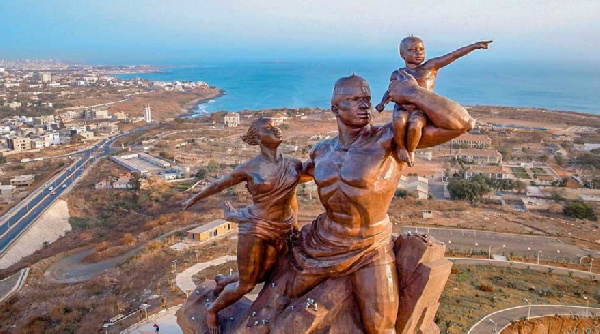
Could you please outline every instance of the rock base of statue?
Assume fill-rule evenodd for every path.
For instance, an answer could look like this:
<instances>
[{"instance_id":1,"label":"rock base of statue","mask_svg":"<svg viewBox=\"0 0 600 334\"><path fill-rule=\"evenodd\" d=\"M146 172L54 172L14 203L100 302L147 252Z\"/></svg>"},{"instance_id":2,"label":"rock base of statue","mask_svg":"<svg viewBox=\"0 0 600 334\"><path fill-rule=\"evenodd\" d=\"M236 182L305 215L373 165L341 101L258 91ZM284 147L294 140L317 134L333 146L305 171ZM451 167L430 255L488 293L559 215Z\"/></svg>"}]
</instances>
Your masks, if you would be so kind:
<instances>
[{"instance_id":1,"label":"rock base of statue","mask_svg":"<svg viewBox=\"0 0 600 334\"><path fill-rule=\"evenodd\" d=\"M364 333L359 314L353 297L350 283L347 277L328 278L316 287L299 298L291 300L282 293L284 287L277 285L277 278L272 282L266 283L253 304L247 299L243 299L219 313L222 334L287 333L320 333L345 334ZM433 321L439 305L439 299L450 273L452 263L444 259L445 245L429 236L421 234L400 235L394 241L394 249L398 268L400 304L396 326L397 334L436 334L441 331ZM214 300L213 291L207 287L196 290L178 313L178 322L186 334L200 334L205 332L205 303Z\"/></svg>"}]
</instances>

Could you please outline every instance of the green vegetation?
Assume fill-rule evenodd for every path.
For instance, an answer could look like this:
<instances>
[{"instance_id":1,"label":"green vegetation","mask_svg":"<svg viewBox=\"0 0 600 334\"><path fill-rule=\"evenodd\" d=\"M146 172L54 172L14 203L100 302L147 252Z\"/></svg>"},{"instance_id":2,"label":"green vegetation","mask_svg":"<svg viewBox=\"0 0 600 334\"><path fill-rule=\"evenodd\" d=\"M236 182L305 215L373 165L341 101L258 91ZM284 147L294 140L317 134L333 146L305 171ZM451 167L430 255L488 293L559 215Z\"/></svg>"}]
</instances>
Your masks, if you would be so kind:
<instances>
[{"instance_id":1,"label":"green vegetation","mask_svg":"<svg viewBox=\"0 0 600 334\"><path fill-rule=\"evenodd\" d=\"M521 167L511 167L511 170L516 177L522 179L529 179L531 178L527 172L525 168Z\"/></svg>"},{"instance_id":2,"label":"green vegetation","mask_svg":"<svg viewBox=\"0 0 600 334\"><path fill-rule=\"evenodd\" d=\"M408 195L408 191L405 189L397 189L394 194L395 197L404 198L406 198Z\"/></svg>"},{"instance_id":3,"label":"green vegetation","mask_svg":"<svg viewBox=\"0 0 600 334\"><path fill-rule=\"evenodd\" d=\"M554 157L555 161L558 166L562 167L566 166L567 161L565 157L559 152L558 151Z\"/></svg>"},{"instance_id":4,"label":"green vegetation","mask_svg":"<svg viewBox=\"0 0 600 334\"><path fill-rule=\"evenodd\" d=\"M575 160L577 164L588 166L595 168L600 168L600 154L586 153L584 153L578 156L577 156Z\"/></svg>"},{"instance_id":5,"label":"green vegetation","mask_svg":"<svg viewBox=\"0 0 600 334\"><path fill-rule=\"evenodd\" d=\"M574 202L564 206L563 211L564 214L571 217L584 219L597 220L597 217L595 213L592 205L586 203L580 202Z\"/></svg>"},{"instance_id":6,"label":"green vegetation","mask_svg":"<svg viewBox=\"0 0 600 334\"><path fill-rule=\"evenodd\" d=\"M523 191L527 186L521 181L516 181L508 179L490 179L488 176L478 175L469 179L455 178L450 180L448 184L448 190L453 200L462 200L475 201L481 199L482 196L494 190L500 190L507 191L514 190Z\"/></svg>"}]
</instances>

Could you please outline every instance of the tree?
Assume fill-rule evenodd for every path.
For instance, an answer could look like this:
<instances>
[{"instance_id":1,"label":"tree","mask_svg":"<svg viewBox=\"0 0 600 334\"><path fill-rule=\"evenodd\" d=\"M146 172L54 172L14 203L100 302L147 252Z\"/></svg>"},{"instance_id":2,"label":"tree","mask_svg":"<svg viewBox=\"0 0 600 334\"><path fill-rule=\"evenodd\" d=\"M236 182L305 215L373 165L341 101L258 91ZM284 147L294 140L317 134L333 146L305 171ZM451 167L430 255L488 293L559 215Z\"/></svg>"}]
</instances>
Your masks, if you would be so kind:
<instances>
[{"instance_id":1,"label":"tree","mask_svg":"<svg viewBox=\"0 0 600 334\"><path fill-rule=\"evenodd\" d=\"M6 163L6 158L2 155L0 153L0 164L2 164Z\"/></svg>"},{"instance_id":2,"label":"tree","mask_svg":"<svg viewBox=\"0 0 600 334\"><path fill-rule=\"evenodd\" d=\"M394 194L395 198L396 197L406 198L408 195L408 191L405 189L397 189Z\"/></svg>"},{"instance_id":3,"label":"tree","mask_svg":"<svg viewBox=\"0 0 600 334\"><path fill-rule=\"evenodd\" d=\"M520 180L516 180L518 181L514 182L514 189L515 189L519 192L525 192L525 191L527 188L526 184L522 181Z\"/></svg>"},{"instance_id":4,"label":"tree","mask_svg":"<svg viewBox=\"0 0 600 334\"><path fill-rule=\"evenodd\" d=\"M558 166L563 167L566 165L566 159L562 154L561 152L557 152L554 157L555 161Z\"/></svg>"},{"instance_id":5,"label":"tree","mask_svg":"<svg viewBox=\"0 0 600 334\"><path fill-rule=\"evenodd\" d=\"M486 177L478 178L474 177L475 180L459 179L451 179L448 184L448 190L452 199L455 200L465 200L474 201L478 199L483 195L492 190L489 185L485 183Z\"/></svg>"},{"instance_id":6,"label":"tree","mask_svg":"<svg viewBox=\"0 0 600 334\"><path fill-rule=\"evenodd\" d=\"M141 189L140 188L141 182L140 183L141 174L139 173L132 173L131 176L129 183L129 185L132 189L137 190Z\"/></svg>"},{"instance_id":7,"label":"tree","mask_svg":"<svg viewBox=\"0 0 600 334\"><path fill-rule=\"evenodd\" d=\"M564 206L563 211L564 214L571 217L576 218L595 220L597 220L597 217L594 211L594 207L589 204L581 202L574 202Z\"/></svg>"},{"instance_id":8,"label":"tree","mask_svg":"<svg viewBox=\"0 0 600 334\"><path fill-rule=\"evenodd\" d=\"M208 173L208 170L205 168L201 168L196 172L195 177L199 179L205 179Z\"/></svg>"}]
</instances>

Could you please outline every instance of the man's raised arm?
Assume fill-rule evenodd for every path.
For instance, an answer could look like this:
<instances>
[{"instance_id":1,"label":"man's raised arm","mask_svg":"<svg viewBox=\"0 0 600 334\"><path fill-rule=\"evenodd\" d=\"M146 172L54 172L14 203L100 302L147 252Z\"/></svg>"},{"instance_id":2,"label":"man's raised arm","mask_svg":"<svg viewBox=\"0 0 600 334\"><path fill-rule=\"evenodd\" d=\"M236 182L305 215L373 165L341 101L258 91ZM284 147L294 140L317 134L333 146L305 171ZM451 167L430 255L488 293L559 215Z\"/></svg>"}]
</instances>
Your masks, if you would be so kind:
<instances>
[{"instance_id":1,"label":"man's raised arm","mask_svg":"<svg viewBox=\"0 0 600 334\"><path fill-rule=\"evenodd\" d=\"M391 82L388 90L390 95L391 100L398 104L415 104L419 110L426 114L430 122L424 129L418 148L422 148L434 146L444 143L474 128L476 122L459 103L442 96L429 91L419 86L415 79L411 75L401 69L399 72L399 79Z\"/></svg>"}]
</instances>

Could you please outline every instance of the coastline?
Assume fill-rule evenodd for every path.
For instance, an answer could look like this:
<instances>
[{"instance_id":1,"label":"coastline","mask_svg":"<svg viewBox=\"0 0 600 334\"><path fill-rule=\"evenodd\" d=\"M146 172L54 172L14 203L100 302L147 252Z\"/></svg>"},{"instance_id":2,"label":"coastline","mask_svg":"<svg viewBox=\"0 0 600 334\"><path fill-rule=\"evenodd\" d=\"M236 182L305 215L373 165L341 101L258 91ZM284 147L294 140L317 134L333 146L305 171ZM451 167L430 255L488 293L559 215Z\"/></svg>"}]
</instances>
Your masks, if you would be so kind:
<instances>
[{"instance_id":1,"label":"coastline","mask_svg":"<svg viewBox=\"0 0 600 334\"><path fill-rule=\"evenodd\" d=\"M212 99L220 98L226 94L226 91L223 89L215 87L210 88L215 88L220 91L216 94L211 96L198 98L195 99L186 103L182 109L185 112L175 118L188 118L198 114L194 112L200 104L204 103Z\"/></svg>"}]
</instances>

